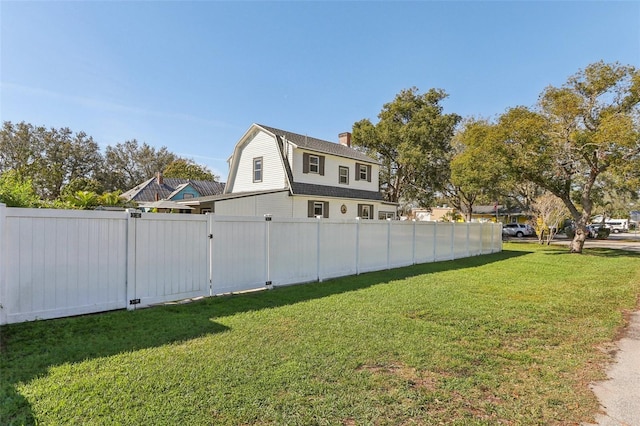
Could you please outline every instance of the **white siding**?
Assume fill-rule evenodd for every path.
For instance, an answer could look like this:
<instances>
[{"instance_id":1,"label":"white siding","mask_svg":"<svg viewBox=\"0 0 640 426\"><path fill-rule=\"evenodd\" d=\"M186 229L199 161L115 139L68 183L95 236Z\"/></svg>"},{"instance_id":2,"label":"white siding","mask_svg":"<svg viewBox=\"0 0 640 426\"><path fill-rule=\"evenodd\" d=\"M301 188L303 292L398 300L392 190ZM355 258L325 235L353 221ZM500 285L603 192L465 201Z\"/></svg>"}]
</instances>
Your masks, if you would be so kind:
<instances>
[{"instance_id":1,"label":"white siding","mask_svg":"<svg viewBox=\"0 0 640 426\"><path fill-rule=\"evenodd\" d=\"M231 187L228 192L242 192L286 188L286 176L277 144L274 138L261 130L247 142L238 151L239 158L235 159L235 168L230 176ZM258 157L262 157L263 163L263 173L262 182L253 182L253 160Z\"/></svg>"},{"instance_id":2,"label":"white siding","mask_svg":"<svg viewBox=\"0 0 640 426\"><path fill-rule=\"evenodd\" d=\"M376 192L379 191L379 166L371 163L371 169L372 175L371 182L355 180L356 168L356 160L310 151L305 151L297 149L293 152L292 171L295 182L315 184L338 187L372 191ZM303 155L305 152L314 155L325 156L325 164L324 175L320 175L316 173L303 173ZM349 168L349 185L338 184L339 171L339 166L345 166Z\"/></svg>"},{"instance_id":3,"label":"white siding","mask_svg":"<svg viewBox=\"0 0 640 426\"><path fill-rule=\"evenodd\" d=\"M355 219L358 215L358 204L366 204L373 205L373 218L377 220L379 211L393 211L396 209L392 206L384 205L378 201L370 200L356 200L332 198L308 196L293 196L293 217L303 218L308 216L308 200L321 201L325 201L329 203L329 218L338 220L345 219ZM344 215L341 211L341 205L346 205L347 211Z\"/></svg>"},{"instance_id":4,"label":"white siding","mask_svg":"<svg viewBox=\"0 0 640 426\"><path fill-rule=\"evenodd\" d=\"M227 216L262 216L266 214L270 214L274 217L292 217L293 213L293 197L289 196L289 192L284 191L275 193L258 195L247 197L216 201L215 208L216 214Z\"/></svg>"}]
</instances>

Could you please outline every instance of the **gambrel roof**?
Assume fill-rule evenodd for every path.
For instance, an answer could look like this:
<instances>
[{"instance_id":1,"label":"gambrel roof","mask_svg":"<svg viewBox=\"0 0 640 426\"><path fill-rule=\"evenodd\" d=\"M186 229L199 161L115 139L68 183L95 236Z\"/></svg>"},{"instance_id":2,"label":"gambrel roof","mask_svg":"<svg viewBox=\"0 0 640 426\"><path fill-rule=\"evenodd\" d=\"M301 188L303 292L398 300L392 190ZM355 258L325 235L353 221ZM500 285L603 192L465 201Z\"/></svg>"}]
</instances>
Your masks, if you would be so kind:
<instances>
[{"instance_id":1,"label":"gambrel roof","mask_svg":"<svg viewBox=\"0 0 640 426\"><path fill-rule=\"evenodd\" d=\"M378 161L355 149L333 142L326 141L304 135L298 134L264 125L256 124L257 126L274 135L285 139L289 142L295 144L298 148L341 157L348 158L367 163L378 164Z\"/></svg>"}]
</instances>

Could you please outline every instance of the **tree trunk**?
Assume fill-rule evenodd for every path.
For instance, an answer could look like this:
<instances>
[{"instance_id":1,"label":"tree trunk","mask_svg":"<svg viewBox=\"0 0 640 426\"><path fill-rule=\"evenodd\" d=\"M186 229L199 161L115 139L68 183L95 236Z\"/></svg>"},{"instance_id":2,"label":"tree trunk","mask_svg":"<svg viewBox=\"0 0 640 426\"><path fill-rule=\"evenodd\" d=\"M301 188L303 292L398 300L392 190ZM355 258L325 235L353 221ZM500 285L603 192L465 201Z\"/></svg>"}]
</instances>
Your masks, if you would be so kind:
<instances>
[{"instance_id":1,"label":"tree trunk","mask_svg":"<svg viewBox=\"0 0 640 426\"><path fill-rule=\"evenodd\" d=\"M586 224L582 223L576 223L575 235L570 245L570 253L582 253L587 234Z\"/></svg>"}]
</instances>

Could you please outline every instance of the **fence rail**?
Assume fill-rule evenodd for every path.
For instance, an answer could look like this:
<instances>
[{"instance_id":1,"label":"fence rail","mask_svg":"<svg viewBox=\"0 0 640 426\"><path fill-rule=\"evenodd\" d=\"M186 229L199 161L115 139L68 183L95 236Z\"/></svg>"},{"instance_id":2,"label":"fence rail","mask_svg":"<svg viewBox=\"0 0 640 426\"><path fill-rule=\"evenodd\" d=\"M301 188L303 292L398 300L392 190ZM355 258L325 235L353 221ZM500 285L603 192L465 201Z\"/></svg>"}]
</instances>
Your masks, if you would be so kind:
<instances>
[{"instance_id":1,"label":"fence rail","mask_svg":"<svg viewBox=\"0 0 640 426\"><path fill-rule=\"evenodd\" d=\"M0 203L0 324L61 317L118 309L133 309L163 302L315 281L420 263L448 260L502 251L501 228L500 224L415 222L261 217L230 217L211 215L143 214L137 213L8 208Z\"/></svg>"}]
</instances>

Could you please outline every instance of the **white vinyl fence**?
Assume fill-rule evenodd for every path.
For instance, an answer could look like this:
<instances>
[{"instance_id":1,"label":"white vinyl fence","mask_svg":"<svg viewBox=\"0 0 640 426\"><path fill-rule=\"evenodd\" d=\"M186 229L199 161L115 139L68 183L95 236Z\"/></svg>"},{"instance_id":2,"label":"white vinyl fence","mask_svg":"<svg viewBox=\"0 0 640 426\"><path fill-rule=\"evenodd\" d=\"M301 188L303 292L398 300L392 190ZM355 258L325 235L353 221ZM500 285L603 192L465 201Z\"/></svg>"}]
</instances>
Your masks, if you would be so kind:
<instances>
[{"instance_id":1,"label":"white vinyl fence","mask_svg":"<svg viewBox=\"0 0 640 426\"><path fill-rule=\"evenodd\" d=\"M302 219L269 217L228 217L212 215L198 215L7 208L0 203L0 324L61 317L125 308L132 309L170 301L322 280L337 277L422 263L448 260L502 251L501 224L412 222L363 220Z\"/></svg>"}]
</instances>

